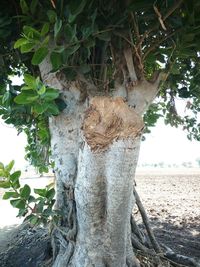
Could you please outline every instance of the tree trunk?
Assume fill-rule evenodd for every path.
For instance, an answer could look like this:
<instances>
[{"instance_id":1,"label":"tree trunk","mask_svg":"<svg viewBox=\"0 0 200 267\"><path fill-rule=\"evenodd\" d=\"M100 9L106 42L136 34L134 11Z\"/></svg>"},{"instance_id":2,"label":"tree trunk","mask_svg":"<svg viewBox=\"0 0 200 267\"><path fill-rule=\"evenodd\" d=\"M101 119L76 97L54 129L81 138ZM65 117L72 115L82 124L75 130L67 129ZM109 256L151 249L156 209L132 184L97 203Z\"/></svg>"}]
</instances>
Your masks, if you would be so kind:
<instances>
[{"instance_id":1,"label":"tree trunk","mask_svg":"<svg viewBox=\"0 0 200 267\"><path fill-rule=\"evenodd\" d=\"M142 114L154 97L158 86L145 82L135 87L135 92L129 92L129 99L121 98L123 86L116 88L115 95L106 95L104 91L99 97L95 90L89 95L90 89L86 81L81 80L71 83L64 81L61 77L47 70L49 65L45 62L40 68L43 80L52 87L60 89L67 106L63 113L56 117L50 118L50 124L52 155L55 162L56 184L56 209L62 212L62 217L52 232L52 243L54 255L54 267L66 267L70 266L79 267L107 267L123 267L128 266L137 267L141 265L135 256L132 244L131 221L132 210L135 203L135 197L133 193L134 181L134 176L138 158L141 136L143 127ZM84 95L82 88L87 88L88 96ZM144 94L143 99L139 94Z\"/></svg>"}]
</instances>

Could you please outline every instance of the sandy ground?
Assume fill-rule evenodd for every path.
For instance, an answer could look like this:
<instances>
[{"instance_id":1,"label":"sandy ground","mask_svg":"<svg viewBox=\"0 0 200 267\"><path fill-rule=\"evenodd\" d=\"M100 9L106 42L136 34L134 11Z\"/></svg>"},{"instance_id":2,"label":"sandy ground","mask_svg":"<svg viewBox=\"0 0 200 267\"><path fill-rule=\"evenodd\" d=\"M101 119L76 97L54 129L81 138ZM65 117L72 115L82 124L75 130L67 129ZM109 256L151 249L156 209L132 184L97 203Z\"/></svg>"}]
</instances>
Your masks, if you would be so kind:
<instances>
[{"instance_id":1,"label":"sandy ground","mask_svg":"<svg viewBox=\"0 0 200 267\"><path fill-rule=\"evenodd\" d=\"M159 241L172 248L178 253L194 257L200 258L200 169L193 170L191 169L176 170L170 173L164 170L160 173L154 170L153 173L150 169L149 173L142 171L138 171L136 178L137 190L146 209L152 226ZM139 216L138 217L138 221L140 221Z\"/></svg>"}]
</instances>

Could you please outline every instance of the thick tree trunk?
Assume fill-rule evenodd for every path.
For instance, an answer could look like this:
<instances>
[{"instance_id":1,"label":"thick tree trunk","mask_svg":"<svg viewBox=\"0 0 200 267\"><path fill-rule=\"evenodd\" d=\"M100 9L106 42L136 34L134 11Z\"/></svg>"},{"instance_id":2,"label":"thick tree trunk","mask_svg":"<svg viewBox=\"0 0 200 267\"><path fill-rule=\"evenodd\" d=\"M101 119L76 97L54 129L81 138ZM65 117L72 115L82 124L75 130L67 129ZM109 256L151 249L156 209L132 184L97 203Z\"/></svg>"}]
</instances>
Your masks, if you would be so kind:
<instances>
[{"instance_id":1,"label":"thick tree trunk","mask_svg":"<svg viewBox=\"0 0 200 267\"><path fill-rule=\"evenodd\" d=\"M122 267L129 266L136 267L140 266L132 246L133 237L132 233L131 216L133 207L135 203L135 197L133 193L134 175L138 157L141 137L143 126L142 115L154 97L156 93L158 83L152 84L145 81L136 86L134 90L129 92L126 99L123 93L127 89L122 85L117 87L113 95L101 96L96 97L97 91L93 90L85 80L70 83L63 81L62 77L50 72L49 63L45 62L40 68L43 79L50 86L61 90L67 107L61 115L51 118L49 123L51 136L52 155L55 161L56 185L57 192L55 208L62 212L62 217L58 224L54 226L52 233L52 244L54 252L54 267L93 267ZM85 91L87 87L88 98L82 89L83 85Z\"/></svg>"},{"instance_id":2,"label":"thick tree trunk","mask_svg":"<svg viewBox=\"0 0 200 267\"><path fill-rule=\"evenodd\" d=\"M138 137L133 140L119 140L110 145L109 149L103 152L94 153L86 143L79 155L79 167L75 189L75 195L77 212L78 226L78 231L76 241L76 247L72 263L76 266L84 267L95 266L137 266L131 245L131 232L130 221L134 200L132 192L134 175L138 154L138 150L140 141ZM128 264L132 261L132 265Z\"/></svg>"},{"instance_id":3,"label":"thick tree trunk","mask_svg":"<svg viewBox=\"0 0 200 267\"><path fill-rule=\"evenodd\" d=\"M81 116L70 116L70 118L63 114L55 118L51 119L50 124L52 143L52 152L56 164L57 190L57 197L56 208L62 210L64 215L59 227L65 228L66 234L65 238L61 237L62 232L57 229L55 233L56 244L60 242L55 261L54 266L75 266L80 267L99 266L138 266L137 260L134 255L131 243L131 227L130 222L132 210L135 201L133 193L134 175L138 157L140 142L140 134L143 124L139 116L120 99L116 103L108 98L100 98L95 100L101 107L99 111L97 105L94 110L90 107L87 112L88 115L83 123L83 133L79 134ZM107 116L101 117L100 120L94 123L97 113L102 111L102 116L106 111ZM121 103L123 114L126 107L127 111L123 119L119 109ZM112 139L123 135L122 139ZM121 125L117 124L118 120L121 120ZM114 120L110 121L113 116Z\"/></svg>"}]
</instances>

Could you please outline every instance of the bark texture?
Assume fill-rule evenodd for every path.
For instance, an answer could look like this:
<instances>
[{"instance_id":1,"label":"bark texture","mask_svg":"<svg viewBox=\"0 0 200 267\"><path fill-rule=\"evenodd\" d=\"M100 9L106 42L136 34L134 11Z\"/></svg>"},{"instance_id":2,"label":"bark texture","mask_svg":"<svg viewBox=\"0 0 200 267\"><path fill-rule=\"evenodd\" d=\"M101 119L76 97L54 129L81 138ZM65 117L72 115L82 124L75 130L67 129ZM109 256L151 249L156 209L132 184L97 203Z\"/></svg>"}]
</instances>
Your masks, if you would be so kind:
<instances>
[{"instance_id":1,"label":"bark texture","mask_svg":"<svg viewBox=\"0 0 200 267\"><path fill-rule=\"evenodd\" d=\"M135 256L133 246L133 223L131 224L132 209L136 201L133 192L134 176L138 158L141 137L143 126L142 115L157 93L158 81L154 84L144 81L127 86L127 84L116 84L114 92L107 93L101 92L82 77L75 82L68 82L59 73L51 73L48 60L39 65L44 82L49 85L60 90L67 106L63 113L49 120L51 136L52 155L55 161L56 183L57 194L55 208L62 212L62 217L58 224L54 226L52 233L52 244L54 251L54 267L65 267L69 266L80 267L127 267L140 267L139 263ZM129 61L130 72L133 66Z\"/></svg>"}]
</instances>

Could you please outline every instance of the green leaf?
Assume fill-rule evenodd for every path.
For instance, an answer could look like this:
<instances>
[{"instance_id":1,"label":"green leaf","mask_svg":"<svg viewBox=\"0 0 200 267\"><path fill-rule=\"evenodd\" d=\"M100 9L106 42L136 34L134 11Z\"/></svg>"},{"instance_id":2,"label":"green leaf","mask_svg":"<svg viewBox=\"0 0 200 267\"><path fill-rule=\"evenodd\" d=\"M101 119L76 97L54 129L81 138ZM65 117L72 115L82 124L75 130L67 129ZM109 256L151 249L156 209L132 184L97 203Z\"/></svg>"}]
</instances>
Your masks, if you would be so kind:
<instances>
[{"instance_id":1,"label":"green leaf","mask_svg":"<svg viewBox=\"0 0 200 267\"><path fill-rule=\"evenodd\" d=\"M180 74L180 69L178 65L173 65L171 69L171 73L177 75L175 74Z\"/></svg>"},{"instance_id":2,"label":"green leaf","mask_svg":"<svg viewBox=\"0 0 200 267\"><path fill-rule=\"evenodd\" d=\"M13 159L6 167L5 165L5 170L9 172L11 171L15 163L15 162Z\"/></svg>"},{"instance_id":3,"label":"green leaf","mask_svg":"<svg viewBox=\"0 0 200 267\"><path fill-rule=\"evenodd\" d=\"M57 16L56 12L52 10L48 10L47 13L47 15L49 19L50 23L55 23Z\"/></svg>"},{"instance_id":4,"label":"green leaf","mask_svg":"<svg viewBox=\"0 0 200 267\"><path fill-rule=\"evenodd\" d=\"M28 213L28 209L26 208L24 209L20 209L18 213L17 217L23 217Z\"/></svg>"},{"instance_id":5,"label":"green leaf","mask_svg":"<svg viewBox=\"0 0 200 267\"><path fill-rule=\"evenodd\" d=\"M32 39L35 40L40 40L41 36L40 32L33 28L33 27L25 25L24 27L23 25L23 31L26 37L27 35L27 37Z\"/></svg>"},{"instance_id":6,"label":"green leaf","mask_svg":"<svg viewBox=\"0 0 200 267\"><path fill-rule=\"evenodd\" d=\"M40 48L36 51L35 52L31 61L32 64L34 65L38 65L45 59L48 54L48 50L47 47L42 47Z\"/></svg>"},{"instance_id":7,"label":"green leaf","mask_svg":"<svg viewBox=\"0 0 200 267\"><path fill-rule=\"evenodd\" d=\"M21 176L21 171L17 171L13 173L10 175L10 179L13 183L14 182L18 181L20 176Z\"/></svg>"},{"instance_id":8,"label":"green leaf","mask_svg":"<svg viewBox=\"0 0 200 267\"><path fill-rule=\"evenodd\" d=\"M48 173L49 170L47 166L42 166L39 168L39 172L42 173L44 173L42 172Z\"/></svg>"},{"instance_id":9,"label":"green leaf","mask_svg":"<svg viewBox=\"0 0 200 267\"><path fill-rule=\"evenodd\" d=\"M25 0L20 0L20 6L22 10L23 15L24 14L27 14L29 10L28 6Z\"/></svg>"},{"instance_id":10,"label":"green leaf","mask_svg":"<svg viewBox=\"0 0 200 267\"><path fill-rule=\"evenodd\" d=\"M28 90L24 91L16 97L14 99L15 103L20 104L29 104L33 102L39 98L38 94L37 96L36 94L33 90L29 90L27 91Z\"/></svg>"},{"instance_id":11,"label":"green leaf","mask_svg":"<svg viewBox=\"0 0 200 267\"><path fill-rule=\"evenodd\" d=\"M6 200L10 198L15 198L19 197L19 194L16 192L5 192L3 196L3 199Z\"/></svg>"},{"instance_id":12,"label":"green leaf","mask_svg":"<svg viewBox=\"0 0 200 267\"><path fill-rule=\"evenodd\" d=\"M42 213L44 206L44 200L41 200L40 202L36 204L35 209L35 213Z\"/></svg>"},{"instance_id":13,"label":"green leaf","mask_svg":"<svg viewBox=\"0 0 200 267\"><path fill-rule=\"evenodd\" d=\"M38 0L32 0L30 6L30 10L32 14L34 14L36 10L36 8L38 4Z\"/></svg>"},{"instance_id":14,"label":"green leaf","mask_svg":"<svg viewBox=\"0 0 200 267\"><path fill-rule=\"evenodd\" d=\"M48 106L47 112L51 113L53 115L58 115L60 112L56 104L50 103Z\"/></svg>"},{"instance_id":15,"label":"green leaf","mask_svg":"<svg viewBox=\"0 0 200 267\"><path fill-rule=\"evenodd\" d=\"M38 223L39 219L37 216L33 216L35 217L31 217L29 220L32 225L36 225Z\"/></svg>"},{"instance_id":16,"label":"green leaf","mask_svg":"<svg viewBox=\"0 0 200 267\"><path fill-rule=\"evenodd\" d=\"M24 209L26 205L26 202L24 200L20 199L15 199L17 200L10 200L11 205L16 208L20 209Z\"/></svg>"},{"instance_id":17,"label":"green leaf","mask_svg":"<svg viewBox=\"0 0 200 267\"><path fill-rule=\"evenodd\" d=\"M80 44L76 44L76 45L71 46L66 49L65 50L65 56L67 56L67 57L74 54L80 47Z\"/></svg>"},{"instance_id":18,"label":"green leaf","mask_svg":"<svg viewBox=\"0 0 200 267\"><path fill-rule=\"evenodd\" d=\"M28 43L23 45L20 47L20 51L23 55L23 53L27 53L32 51L36 44L34 43Z\"/></svg>"},{"instance_id":19,"label":"green leaf","mask_svg":"<svg viewBox=\"0 0 200 267\"><path fill-rule=\"evenodd\" d=\"M50 37L48 34L44 39L41 44L41 46L48 46L49 41Z\"/></svg>"},{"instance_id":20,"label":"green leaf","mask_svg":"<svg viewBox=\"0 0 200 267\"><path fill-rule=\"evenodd\" d=\"M68 24L65 26L64 33L65 31L66 41L70 43L72 40L73 42L73 40L76 35L76 26L78 25L74 24L73 27L69 24Z\"/></svg>"},{"instance_id":21,"label":"green leaf","mask_svg":"<svg viewBox=\"0 0 200 267\"><path fill-rule=\"evenodd\" d=\"M46 197L47 190L45 189L34 189L34 193L35 193L43 197Z\"/></svg>"},{"instance_id":22,"label":"green leaf","mask_svg":"<svg viewBox=\"0 0 200 267\"><path fill-rule=\"evenodd\" d=\"M53 69L53 70L57 70L62 64L62 58L60 53L52 52L50 58Z\"/></svg>"},{"instance_id":23,"label":"green leaf","mask_svg":"<svg viewBox=\"0 0 200 267\"><path fill-rule=\"evenodd\" d=\"M27 44L29 41L25 38L21 38L19 39L15 42L14 47L16 49L23 45Z\"/></svg>"},{"instance_id":24,"label":"green leaf","mask_svg":"<svg viewBox=\"0 0 200 267\"><path fill-rule=\"evenodd\" d=\"M28 74L24 74L24 80L25 84L29 86L29 88L31 88L36 89L37 87L35 76L34 78L32 75Z\"/></svg>"},{"instance_id":25,"label":"green leaf","mask_svg":"<svg viewBox=\"0 0 200 267\"><path fill-rule=\"evenodd\" d=\"M10 188L11 186L9 182L10 181L0 181L0 188Z\"/></svg>"},{"instance_id":26,"label":"green leaf","mask_svg":"<svg viewBox=\"0 0 200 267\"><path fill-rule=\"evenodd\" d=\"M41 103L36 103L33 107L33 111L38 114L43 114L48 108L48 103L44 103L40 104Z\"/></svg>"},{"instance_id":27,"label":"green leaf","mask_svg":"<svg viewBox=\"0 0 200 267\"><path fill-rule=\"evenodd\" d=\"M41 142L47 140L45 139L49 139L49 131L46 129L42 129L44 128L38 130L38 135L41 141Z\"/></svg>"},{"instance_id":28,"label":"green leaf","mask_svg":"<svg viewBox=\"0 0 200 267\"><path fill-rule=\"evenodd\" d=\"M65 49L65 46L61 45L63 46L57 46L54 50L54 52L58 53L62 53Z\"/></svg>"},{"instance_id":29,"label":"green leaf","mask_svg":"<svg viewBox=\"0 0 200 267\"><path fill-rule=\"evenodd\" d=\"M28 186L30 185L25 184L23 188L20 190L20 194L22 198L28 199L30 195L31 191L30 187Z\"/></svg>"},{"instance_id":30,"label":"green leaf","mask_svg":"<svg viewBox=\"0 0 200 267\"><path fill-rule=\"evenodd\" d=\"M72 15L76 16L82 12L86 4L87 0L83 0L81 1L77 0L73 0L70 4L70 10L72 14Z\"/></svg>"},{"instance_id":31,"label":"green leaf","mask_svg":"<svg viewBox=\"0 0 200 267\"><path fill-rule=\"evenodd\" d=\"M4 165L1 161L0 164L0 169L4 169Z\"/></svg>"},{"instance_id":32,"label":"green leaf","mask_svg":"<svg viewBox=\"0 0 200 267\"><path fill-rule=\"evenodd\" d=\"M28 203L32 203L36 201L35 197L34 197L30 195L28 199Z\"/></svg>"},{"instance_id":33,"label":"green leaf","mask_svg":"<svg viewBox=\"0 0 200 267\"><path fill-rule=\"evenodd\" d=\"M43 96L45 97L43 98L47 101L50 101L55 99L58 98L59 94L59 91L55 89L51 88L47 88L46 91Z\"/></svg>"},{"instance_id":34,"label":"green leaf","mask_svg":"<svg viewBox=\"0 0 200 267\"><path fill-rule=\"evenodd\" d=\"M45 23L42 28L41 32L41 36L45 36L49 31L49 27L50 27L49 23Z\"/></svg>"},{"instance_id":35,"label":"green leaf","mask_svg":"<svg viewBox=\"0 0 200 267\"><path fill-rule=\"evenodd\" d=\"M11 175L10 176L10 182L12 186L14 189L18 189L20 187L19 178L21 175L21 171L17 171L15 172Z\"/></svg>"},{"instance_id":36,"label":"green leaf","mask_svg":"<svg viewBox=\"0 0 200 267\"><path fill-rule=\"evenodd\" d=\"M39 95L43 95L46 91L46 89L45 85L41 85L43 86L39 89L38 93Z\"/></svg>"},{"instance_id":37,"label":"green leaf","mask_svg":"<svg viewBox=\"0 0 200 267\"><path fill-rule=\"evenodd\" d=\"M7 90L3 96L2 101L3 104L8 103L8 101L10 98L10 92L8 91Z\"/></svg>"},{"instance_id":38,"label":"green leaf","mask_svg":"<svg viewBox=\"0 0 200 267\"><path fill-rule=\"evenodd\" d=\"M57 19L54 26L54 37L56 38L62 27L62 20L57 18Z\"/></svg>"},{"instance_id":39,"label":"green leaf","mask_svg":"<svg viewBox=\"0 0 200 267\"><path fill-rule=\"evenodd\" d=\"M52 200L53 199L55 195L55 191L54 188L52 188L47 192L46 197L49 199L47 200Z\"/></svg>"}]
</instances>

